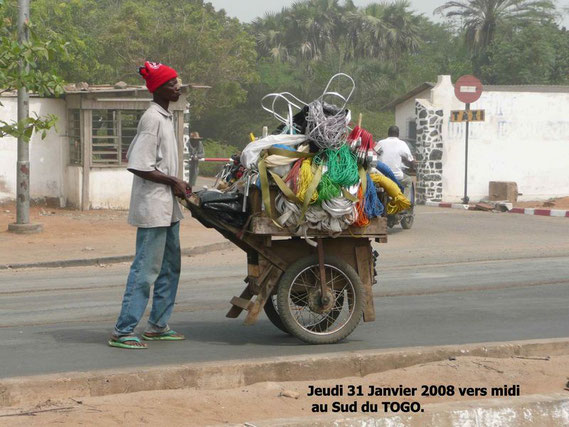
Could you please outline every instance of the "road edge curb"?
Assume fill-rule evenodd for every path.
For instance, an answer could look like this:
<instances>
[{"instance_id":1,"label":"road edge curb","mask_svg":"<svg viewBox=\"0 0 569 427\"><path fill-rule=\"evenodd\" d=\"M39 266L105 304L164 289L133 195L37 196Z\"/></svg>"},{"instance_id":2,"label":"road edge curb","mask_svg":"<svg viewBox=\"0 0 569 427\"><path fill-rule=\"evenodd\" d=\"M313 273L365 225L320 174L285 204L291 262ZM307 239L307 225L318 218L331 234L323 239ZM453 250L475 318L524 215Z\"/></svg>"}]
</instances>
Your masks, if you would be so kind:
<instances>
[{"instance_id":1,"label":"road edge curb","mask_svg":"<svg viewBox=\"0 0 569 427\"><path fill-rule=\"evenodd\" d=\"M527 208L513 208L508 211L508 213L516 214L535 215L540 216L561 217L565 217L569 218L569 210L555 209ZM433 202L427 201L424 206L432 207L451 208L455 209L468 210L475 210L473 205L455 203Z\"/></svg>"},{"instance_id":2,"label":"road edge curb","mask_svg":"<svg viewBox=\"0 0 569 427\"><path fill-rule=\"evenodd\" d=\"M261 382L275 382L321 380L350 377L362 377L370 374L448 359L452 357L471 356L504 358L513 356L566 355L569 349L569 337L555 339L457 345L430 347L420 347L322 354L214 362L206 362L169 366L97 371L80 373L66 373L4 379L0 380L0 407L6 407L72 398L98 396L156 390L169 390L186 388L204 390L215 390L242 387ZM119 351L113 348L108 351Z\"/></svg>"},{"instance_id":3,"label":"road edge curb","mask_svg":"<svg viewBox=\"0 0 569 427\"><path fill-rule=\"evenodd\" d=\"M520 421L539 421L540 425L567 425L569 421L569 393L552 393L530 395L511 398L500 398L430 404L423 405L425 413L403 414L381 414L366 416L343 417L339 416L306 417L253 421L246 422L257 427L324 427L332 425L339 427L387 426L402 425L409 427L427 427L477 425L538 425L529 423L525 424Z\"/></svg>"}]
</instances>

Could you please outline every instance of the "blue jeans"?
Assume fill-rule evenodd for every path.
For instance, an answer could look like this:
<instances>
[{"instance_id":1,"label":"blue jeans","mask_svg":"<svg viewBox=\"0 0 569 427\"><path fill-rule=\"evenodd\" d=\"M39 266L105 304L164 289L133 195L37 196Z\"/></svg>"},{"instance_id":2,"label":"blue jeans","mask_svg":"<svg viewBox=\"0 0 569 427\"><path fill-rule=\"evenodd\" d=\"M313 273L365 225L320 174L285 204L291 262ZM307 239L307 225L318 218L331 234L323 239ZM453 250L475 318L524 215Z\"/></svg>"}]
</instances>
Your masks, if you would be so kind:
<instances>
[{"instance_id":1,"label":"blue jeans","mask_svg":"<svg viewBox=\"0 0 569 427\"><path fill-rule=\"evenodd\" d=\"M136 255L130 270L123 299L121 312L117 321L114 332L114 336L124 336L131 335L143 316L150 296L150 288L154 284L152 308L149 320L149 326L152 331L166 330L168 322L173 310L177 291L181 267L181 254L179 236L179 221L168 227L146 228L138 228L136 240Z\"/></svg>"}]
</instances>

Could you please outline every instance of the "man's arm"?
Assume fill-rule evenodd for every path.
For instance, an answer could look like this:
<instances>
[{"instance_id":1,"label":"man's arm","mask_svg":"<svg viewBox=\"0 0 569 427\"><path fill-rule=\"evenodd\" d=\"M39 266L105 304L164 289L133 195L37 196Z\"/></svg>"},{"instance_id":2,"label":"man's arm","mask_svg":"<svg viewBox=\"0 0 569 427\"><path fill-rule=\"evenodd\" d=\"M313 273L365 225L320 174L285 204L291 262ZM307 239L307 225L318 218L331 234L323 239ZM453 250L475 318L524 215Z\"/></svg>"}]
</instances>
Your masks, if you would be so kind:
<instances>
[{"instance_id":1,"label":"man's arm","mask_svg":"<svg viewBox=\"0 0 569 427\"><path fill-rule=\"evenodd\" d=\"M167 175L157 170L149 171L141 171L134 169L127 169L132 173L139 177L156 183L168 185L172 188L175 196L186 199L187 195L187 191L191 192L191 186L179 178Z\"/></svg>"},{"instance_id":2,"label":"man's arm","mask_svg":"<svg viewBox=\"0 0 569 427\"><path fill-rule=\"evenodd\" d=\"M417 166L417 161L413 159L414 160L407 160L409 159L404 156L401 156L402 162L406 167L408 167L410 172L416 172Z\"/></svg>"}]
</instances>

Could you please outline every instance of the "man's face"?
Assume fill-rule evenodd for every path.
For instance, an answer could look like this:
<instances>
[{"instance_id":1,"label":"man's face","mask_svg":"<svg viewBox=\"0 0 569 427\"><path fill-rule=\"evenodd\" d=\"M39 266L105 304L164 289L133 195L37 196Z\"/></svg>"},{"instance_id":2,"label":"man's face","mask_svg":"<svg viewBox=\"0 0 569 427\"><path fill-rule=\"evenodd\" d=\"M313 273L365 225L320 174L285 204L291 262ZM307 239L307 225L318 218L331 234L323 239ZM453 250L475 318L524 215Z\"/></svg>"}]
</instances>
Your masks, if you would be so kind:
<instances>
[{"instance_id":1,"label":"man's face","mask_svg":"<svg viewBox=\"0 0 569 427\"><path fill-rule=\"evenodd\" d=\"M168 101L173 102L177 102L182 94L181 90L181 86L177 78L175 78L170 80L158 88L155 92L159 97Z\"/></svg>"}]
</instances>

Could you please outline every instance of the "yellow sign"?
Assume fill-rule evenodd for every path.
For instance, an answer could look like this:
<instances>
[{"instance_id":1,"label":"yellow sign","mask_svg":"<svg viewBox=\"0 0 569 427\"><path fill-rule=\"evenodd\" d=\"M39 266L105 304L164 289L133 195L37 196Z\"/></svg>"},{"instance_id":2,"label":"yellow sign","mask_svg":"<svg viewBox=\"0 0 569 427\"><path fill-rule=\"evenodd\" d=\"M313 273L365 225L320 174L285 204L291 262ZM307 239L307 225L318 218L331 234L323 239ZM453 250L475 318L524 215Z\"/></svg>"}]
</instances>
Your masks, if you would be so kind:
<instances>
[{"instance_id":1,"label":"yellow sign","mask_svg":"<svg viewBox=\"0 0 569 427\"><path fill-rule=\"evenodd\" d=\"M485 110L461 110L457 111L451 111L451 122L481 122L485 121Z\"/></svg>"}]
</instances>

